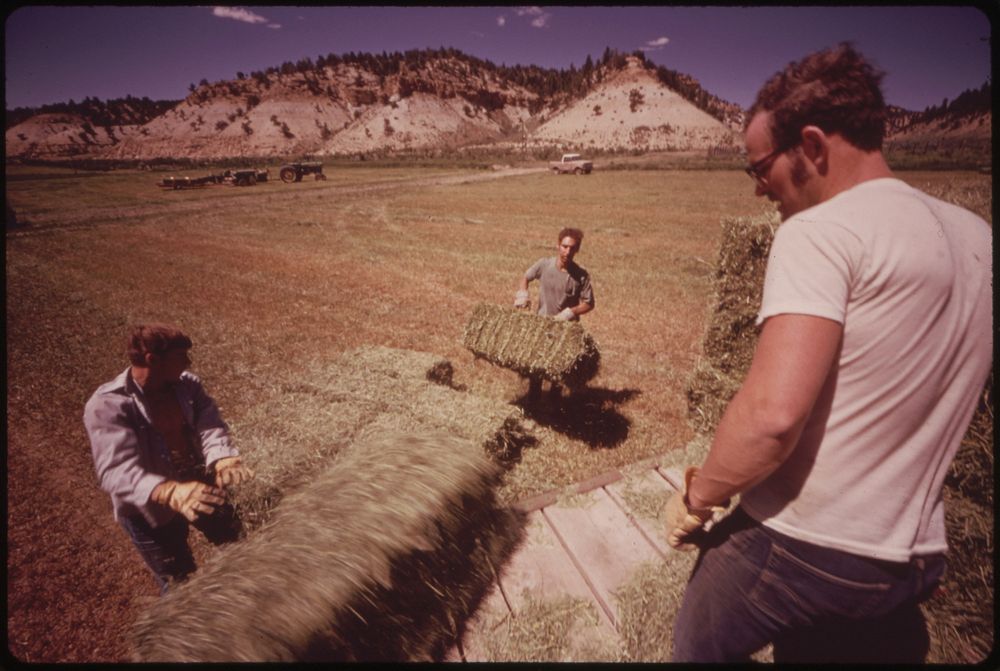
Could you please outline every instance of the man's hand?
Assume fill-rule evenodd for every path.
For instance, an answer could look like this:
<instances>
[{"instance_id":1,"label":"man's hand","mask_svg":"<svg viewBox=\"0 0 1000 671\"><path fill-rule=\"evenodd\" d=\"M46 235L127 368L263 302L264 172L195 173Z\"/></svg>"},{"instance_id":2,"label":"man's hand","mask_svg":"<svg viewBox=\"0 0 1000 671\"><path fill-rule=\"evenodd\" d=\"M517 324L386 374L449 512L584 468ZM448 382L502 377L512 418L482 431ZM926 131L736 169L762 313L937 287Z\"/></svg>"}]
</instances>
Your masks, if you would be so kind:
<instances>
[{"instance_id":1,"label":"man's hand","mask_svg":"<svg viewBox=\"0 0 1000 671\"><path fill-rule=\"evenodd\" d=\"M558 321L566 321L571 320L575 317L575 313L571 308L567 307L557 314L553 318Z\"/></svg>"},{"instance_id":2,"label":"man's hand","mask_svg":"<svg viewBox=\"0 0 1000 671\"><path fill-rule=\"evenodd\" d=\"M193 522L202 514L212 514L218 506L224 503L224 491L198 481L181 482L166 480L156 487L151 494L151 500L164 505L181 514L189 521Z\"/></svg>"},{"instance_id":3,"label":"man's hand","mask_svg":"<svg viewBox=\"0 0 1000 671\"><path fill-rule=\"evenodd\" d=\"M234 486L253 479L255 475L254 471L247 466L243 465L239 456L221 458L214 463L215 478L216 486L220 488L231 485Z\"/></svg>"},{"instance_id":4,"label":"man's hand","mask_svg":"<svg viewBox=\"0 0 1000 671\"><path fill-rule=\"evenodd\" d=\"M690 536L703 529L705 525L712 517L714 513L724 511L728 501L723 506L713 506L705 508L693 508L689 505L687 496L690 485L698 471L698 467L689 467L686 471L682 490L674 493L667 503L665 511L668 544L673 548L683 551L688 551L696 549L696 545L690 542Z\"/></svg>"},{"instance_id":5,"label":"man's hand","mask_svg":"<svg viewBox=\"0 0 1000 671\"><path fill-rule=\"evenodd\" d=\"M519 309L526 309L530 306L529 293L527 290L518 290L515 294L515 299L513 307Z\"/></svg>"}]
</instances>

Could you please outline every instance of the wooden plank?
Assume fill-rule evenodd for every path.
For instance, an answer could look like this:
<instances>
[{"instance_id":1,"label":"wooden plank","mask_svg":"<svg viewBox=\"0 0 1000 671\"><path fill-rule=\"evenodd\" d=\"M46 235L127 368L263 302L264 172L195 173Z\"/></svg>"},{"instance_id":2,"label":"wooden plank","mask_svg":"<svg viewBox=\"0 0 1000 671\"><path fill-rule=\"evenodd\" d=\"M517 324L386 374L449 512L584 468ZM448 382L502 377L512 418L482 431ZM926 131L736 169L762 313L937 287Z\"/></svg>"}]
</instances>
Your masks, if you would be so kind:
<instances>
[{"instance_id":1,"label":"wooden plank","mask_svg":"<svg viewBox=\"0 0 1000 671\"><path fill-rule=\"evenodd\" d=\"M629 521L626 515L602 487L578 496L577 500L553 505L542 511L571 556L574 564L582 569L585 578L612 624L617 628L617 605L614 595L615 590L626 582L640 563L661 559L659 553Z\"/></svg>"},{"instance_id":2,"label":"wooden plank","mask_svg":"<svg viewBox=\"0 0 1000 671\"><path fill-rule=\"evenodd\" d=\"M526 498L514 504L514 508L522 512L532 512L554 504L561 498L587 492L593 489L604 486L622 479L622 474L616 470L612 470L597 475L581 482L562 488L546 492Z\"/></svg>"},{"instance_id":3,"label":"wooden plank","mask_svg":"<svg viewBox=\"0 0 1000 671\"><path fill-rule=\"evenodd\" d=\"M675 468L670 468L659 466L655 470L672 485L674 489L679 490L683 488L684 474L682 470Z\"/></svg>"},{"instance_id":4,"label":"wooden plank","mask_svg":"<svg viewBox=\"0 0 1000 671\"><path fill-rule=\"evenodd\" d=\"M634 508L628 501L638 501L647 506L658 505L661 499L664 506L675 489L655 470L651 468L611 484L605 488L608 494L621 508L631 522L663 558L673 551L666 542L666 532L661 523L654 518L656 511Z\"/></svg>"},{"instance_id":5,"label":"wooden plank","mask_svg":"<svg viewBox=\"0 0 1000 671\"><path fill-rule=\"evenodd\" d=\"M574 567L566 552L539 510L528 515L525 543L505 565L499 569L501 586L515 614L522 608L528 597L538 600L552 599L566 595L594 600L594 596L581 575Z\"/></svg>"}]
</instances>

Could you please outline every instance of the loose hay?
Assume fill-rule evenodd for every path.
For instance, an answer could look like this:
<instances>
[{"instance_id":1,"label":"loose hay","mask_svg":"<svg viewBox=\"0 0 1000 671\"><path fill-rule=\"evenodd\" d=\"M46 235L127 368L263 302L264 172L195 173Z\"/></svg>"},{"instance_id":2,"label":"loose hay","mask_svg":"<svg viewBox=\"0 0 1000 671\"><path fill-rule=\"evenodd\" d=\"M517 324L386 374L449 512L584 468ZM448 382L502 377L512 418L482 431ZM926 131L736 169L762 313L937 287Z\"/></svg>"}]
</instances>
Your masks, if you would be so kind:
<instances>
[{"instance_id":1,"label":"loose hay","mask_svg":"<svg viewBox=\"0 0 1000 671\"><path fill-rule=\"evenodd\" d=\"M529 596L515 617L508 612L490 615L472 634L469 641L484 652L484 656L491 662L565 662L598 661L611 662L620 660L618 645L610 633L604 635L597 610L593 603L586 599L564 596L548 601L542 601Z\"/></svg>"},{"instance_id":2,"label":"loose hay","mask_svg":"<svg viewBox=\"0 0 1000 671\"><path fill-rule=\"evenodd\" d=\"M760 306L766 264L778 219L776 214L751 217L725 217L721 223L723 232L714 281L715 295L714 306L703 342L704 359L696 367L687 391L689 418L697 431L710 432L714 430L726 405L738 389L749 368L757 342L758 332L755 322Z\"/></svg>"},{"instance_id":3,"label":"loose hay","mask_svg":"<svg viewBox=\"0 0 1000 671\"><path fill-rule=\"evenodd\" d=\"M598 373L600 355L596 343L578 322L558 321L525 311L483 303L475 307L465 329L463 343L472 353L497 365L511 369L526 376L539 376L570 387L582 387Z\"/></svg>"},{"instance_id":4,"label":"loose hay","mask_svg":"<svg viewBox=\"0 0 1000 671\"><path fill-rule=\"evenodd\" d=\"M523 519L497 507L493 489L501 471L471 442L441 433L414 435L387 432L377 425L312 482L280 503L270 521L253 535L219 552L186 582L176 586L139 618L134 632L136 661L413 661L441 659L489 587L493 575L488 564L502 565L522 535Z\"/></svg>"},{"instance_id":5,"label":"loose hay","mask_svg":"<svg viewBox=\"0 0 1000 671\"><path fill-rule=\"evenodd\" d=\"M332 362L315 362L309 380L282 386L281 407L269 405L253 409L238 429L242 454L258 475L254 480L231 492L231 499L248 533L262 524L283 495L304 485L364 430L375 423L405 431L438 430L468 439L482 447L495 461L505 466L519 459L521 449L534 443L522 424L523 413L518 407L462 391L452 382L451 363L432 354L379 347L364 347L344 353Z\"/></svg>"}]
</instances>

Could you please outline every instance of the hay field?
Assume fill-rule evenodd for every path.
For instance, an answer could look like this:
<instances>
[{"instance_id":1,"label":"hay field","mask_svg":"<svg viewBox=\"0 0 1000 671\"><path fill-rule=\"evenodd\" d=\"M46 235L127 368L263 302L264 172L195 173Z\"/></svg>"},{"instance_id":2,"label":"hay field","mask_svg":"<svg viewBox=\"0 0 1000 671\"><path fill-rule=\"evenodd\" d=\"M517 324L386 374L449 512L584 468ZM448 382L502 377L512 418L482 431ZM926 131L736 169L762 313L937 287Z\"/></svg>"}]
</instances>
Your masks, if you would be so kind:
<instances>
[{"instance_id":1,"label":"hay field","mask_svg":"<svg viewBox=\"0 0 1000 671\"><path fill-rule=\"evenodd\" d=\"M454 363L454 383L484 397L517 401L527 386L515 373L474 359L461 343L464 323L478 302L511 303L518 277L536 258L554 253L556 232L563 225L576 225L587 233L577 260L592 274L597 308L582 320L601 350L601 370L587 393L557 408L532 412L539 441L509 473L499 493L505 503L685 446L695 433L688 424L685 387L700 357L722 217L763 213L771 206L754 198L749 178L737 171L599 171L585 178L495 174L442 169L328 168L328 181L164 191L154 185L164 174L135 171L84 173L52 168L7 167L7 198L27 226L8 232L6 244L8 383L8 623L10 651L25 661L116 661L126 658L125 629L137 613L136 596L156 594L145 568L112 518L107 497L98 489L81 420L83 404L93 389L125 368L121 336L132 321L173 321L192 334L194 367L222 408L239 444L241 434L261 440L296 434L322 440L322 426L300 431L289 423L310 415L301 394L289 394L339 354L365 344L429 352ZM989 190L990 177L971 173L900 173L907 182Z\"/></svg>"}]
</instances>

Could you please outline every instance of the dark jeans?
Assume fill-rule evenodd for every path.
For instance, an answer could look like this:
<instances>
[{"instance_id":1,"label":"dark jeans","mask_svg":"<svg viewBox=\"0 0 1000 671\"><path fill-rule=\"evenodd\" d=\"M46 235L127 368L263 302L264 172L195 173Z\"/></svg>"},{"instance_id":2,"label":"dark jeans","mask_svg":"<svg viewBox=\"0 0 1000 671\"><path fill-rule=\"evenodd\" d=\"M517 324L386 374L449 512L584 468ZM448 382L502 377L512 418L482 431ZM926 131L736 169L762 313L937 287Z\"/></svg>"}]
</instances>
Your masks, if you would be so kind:
<instances>
[{"instance_id":1,"label":"dark jeans","mask_svg":"<svg viewBox=\"0 0 1000 671\"><path fill-rule=\"evenodd\" d=\"M929 646L926 624L917 604L928 597L944 572L944 555L915 557L908 563L880 561L806 543L765 528L738 509L706 535L674 625L674 661L709 662L745 662L756 651L773 642L775 662L898 663L923 663Z\"/></svg>"},{"instance_id":2,"label":"dark jeans","mask_svg":"<svg viewBox=\"0 0 1000 671\"><path fill-rule=\"evenodd\" d=\"M216 545L234 541L239 537L240 525L230 504L223 504L211 515L201 516L191 524L179 513L167 524L154 528L141 516L120 517L119 522L152 572L160 588L161 594L165 593L171 583L184 581L197 568L187 540L189 526L194 526L212 543Z\"/></svg>"}]
</instances>

